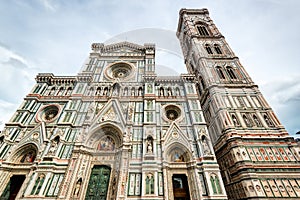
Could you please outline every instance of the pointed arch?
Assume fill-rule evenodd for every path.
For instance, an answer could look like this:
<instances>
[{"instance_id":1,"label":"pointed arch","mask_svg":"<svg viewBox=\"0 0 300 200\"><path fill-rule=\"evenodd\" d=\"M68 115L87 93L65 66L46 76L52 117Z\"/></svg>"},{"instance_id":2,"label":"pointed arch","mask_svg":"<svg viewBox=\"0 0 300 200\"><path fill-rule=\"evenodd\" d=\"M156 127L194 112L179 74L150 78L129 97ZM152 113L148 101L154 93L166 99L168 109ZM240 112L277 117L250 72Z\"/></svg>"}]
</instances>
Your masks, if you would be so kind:
<instances>
[{"instance_id":1,"label":"pointed arch","mask_svg":"<svg viewBox=\"0 0 300 200\"><path fill-rule=\"evenodd\" d=\"M192 154L187 147L186 147L182 144L178 142L175 142L168 146L168 147L165 152L165 157L168 162L190 162L192 159Z\"/></svg>"},{"instance_id":2,"label":"pointed arch","mask_svg":"<svg viewBox=\"0 0 300 200\"><path fill-rule=\"evenodd\" d=\"M94 149L101 150L107 150L112 151L118 148L122 145L123 141L123 135L121 127L120 127L116 124L112 122L104 122L90 131L87 135L86 139L84 142L86 145Z\"/></svg>"},{"instance_id":3,"label":"pointed arch","mask_svg":"<svg viewBox=\"0 0 300 200\"><path fill-rule=\"evenodd\" d=\"M222 54L221 48L220 45L216 44L214 44L214 50L215 50L217 54Z\"/></svg>"},{"instance_id":4,"label":"pointed arch","mask_svg":"<svg viewBox=\"0 0 300 200\"><path fill-rule=\"evenodd\" d=\"M38 148L36 144L32 143L27 143L20 147L15 150L11 157L11 161L15 163L33 163L35 160L37 156L38 152Z\"/></svg>"},{"instance_id":5,"label":"pointed arch","mask_svg":"<svg viewBox=\"0 0 300 200\"><path fill-rule=\"evenodd\" d=\"M220 79L225 79L225 76L223 70L220 66L216 66L215 68Z\"/></svg>"},{"instance_id":6,"label":"pointed arch","mask_svg":"<svg viewBox=\"0 0 300 200\"><path fill-rule=\"evenodd\" d=\"M208 54L213 54L213 52L210 45L209 44L205 44L205 48Z\"/></svg>"},{"instance_id":7,"label":"pointed arch","mask_svg":"<svg viewBox=\"0 0 300 200\"><path fill-rule=\"evenodd\" d=\"M210 36L210 32L208 30L207 25L205 25L202 23L198 23L196 26L197 29L200 36Z\"/></svg>"},{"instance_id":8,"label":"pointed arch","mask_svg":"<svg viewBox=\"0 0 300 200\"><path fill-rule=\"evenodd\" d=\"M237 77L233 68L229 66L227 66L226 69L227 74L228 74L231 79L237 79Z\"/></svg>"}]
</instances>

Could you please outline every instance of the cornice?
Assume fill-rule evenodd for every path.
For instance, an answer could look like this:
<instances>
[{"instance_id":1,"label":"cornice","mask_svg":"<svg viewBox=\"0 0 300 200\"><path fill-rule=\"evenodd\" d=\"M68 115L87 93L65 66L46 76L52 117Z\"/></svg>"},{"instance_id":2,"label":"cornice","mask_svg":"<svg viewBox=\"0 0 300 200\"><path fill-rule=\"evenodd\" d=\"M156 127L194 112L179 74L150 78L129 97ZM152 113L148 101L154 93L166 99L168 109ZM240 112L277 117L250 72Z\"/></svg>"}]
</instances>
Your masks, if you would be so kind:
<instances>
[{"instance_id":1,"label":"cornice","mask_svg":"<svg viewBox=\"0 0 300 200\"><path fill-rule=\"evenodd\" d=\"M104 43L94 43L91 45L91 49L95 52L103 53L108 52L109 52L120 49L121 48L126 47L137 50L141 51L145 51L150 50L154 52L155 50L155 44L150 43L146 43L142 46L137 44L125 41L121 42L107 45L104 45Z\"/></svg>"}]
</instances>

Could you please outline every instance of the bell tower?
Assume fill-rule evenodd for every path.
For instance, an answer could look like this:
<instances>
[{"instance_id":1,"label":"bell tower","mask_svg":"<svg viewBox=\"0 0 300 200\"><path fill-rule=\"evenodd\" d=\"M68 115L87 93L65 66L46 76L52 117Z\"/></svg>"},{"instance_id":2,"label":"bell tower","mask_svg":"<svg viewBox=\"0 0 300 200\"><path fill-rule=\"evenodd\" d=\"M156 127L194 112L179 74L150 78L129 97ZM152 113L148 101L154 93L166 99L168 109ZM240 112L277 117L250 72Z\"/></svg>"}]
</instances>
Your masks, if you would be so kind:
<instances>
[{"instance_id":1,"label":"bell tower","mask_svg":"<svg viewBox=\"0 0 300 200\"><path fill-rule=\"evenodd\" d=\"M215 152L229 199L274 198L300 197L300 173L299 150L294 140L287 132L274 113L272 109L266 101L257 86L252 80L237 57L227 43L225 39L209 16L208 9L180 9L177 33L177 37L179 38L188 72L195 75L197 84L197 90Z\"/></svg>"}]
</instances>

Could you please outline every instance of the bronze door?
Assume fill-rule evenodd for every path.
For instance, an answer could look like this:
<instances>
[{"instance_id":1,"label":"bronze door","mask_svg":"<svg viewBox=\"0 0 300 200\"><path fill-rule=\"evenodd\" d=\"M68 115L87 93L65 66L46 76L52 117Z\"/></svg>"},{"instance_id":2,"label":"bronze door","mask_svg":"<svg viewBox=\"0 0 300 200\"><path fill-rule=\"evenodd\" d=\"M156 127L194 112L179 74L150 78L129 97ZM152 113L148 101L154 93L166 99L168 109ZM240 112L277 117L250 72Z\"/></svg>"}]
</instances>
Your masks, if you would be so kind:
<instances>
[{"instance_id":1,"label":"bronze door","mask_svg":"<svg viewBox=\"0 0 300 200\"><path fill-rule=\"evenodd\" d=\"M91 173L85 199L88 200L106 200L107 196L109 182L110 174L111 169L109 167L105 166L94 166Z\"/></svg>"}]
</instances>

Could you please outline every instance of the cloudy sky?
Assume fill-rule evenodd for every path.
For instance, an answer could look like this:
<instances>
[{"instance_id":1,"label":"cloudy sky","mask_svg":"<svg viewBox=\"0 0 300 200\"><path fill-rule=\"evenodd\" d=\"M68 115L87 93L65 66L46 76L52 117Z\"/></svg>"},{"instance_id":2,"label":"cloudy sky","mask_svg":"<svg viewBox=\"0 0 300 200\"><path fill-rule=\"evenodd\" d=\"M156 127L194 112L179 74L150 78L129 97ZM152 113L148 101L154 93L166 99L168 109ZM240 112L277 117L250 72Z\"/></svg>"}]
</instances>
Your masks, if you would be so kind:
<instances>
[{"instance_id":1,"label":"cloudy sky","mask_svg":"<svg viewBox=\"0 0 300 200\"><path fill-rule=\"evenodd\" d=\"M157 49L156 64L160 74L164 74L172 69L175 74L185 73L185 70L178 42L175 35L178 21L178 13L181 8L208 8L211 17L252 78L258 85L275 112L290 134L294 134L300 130L300 117L298 113L300 109L300 60L299 52L300 40L300 0L182 0L153 0L149 1L133 0L88 0L71 0L67 1L59 0L0 0L0 70L1 74L0 85L0 124L1 129L18 107L35 83L34 79L38 72L50 72L56 75L76 75L81 68L90 51L90 43L97 42L108 43L125 40L142 44L151 42L156 44Z\"/></svg>"}]
</instances>

